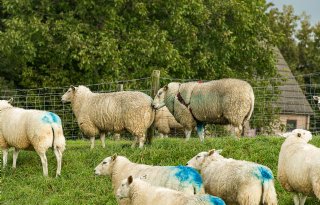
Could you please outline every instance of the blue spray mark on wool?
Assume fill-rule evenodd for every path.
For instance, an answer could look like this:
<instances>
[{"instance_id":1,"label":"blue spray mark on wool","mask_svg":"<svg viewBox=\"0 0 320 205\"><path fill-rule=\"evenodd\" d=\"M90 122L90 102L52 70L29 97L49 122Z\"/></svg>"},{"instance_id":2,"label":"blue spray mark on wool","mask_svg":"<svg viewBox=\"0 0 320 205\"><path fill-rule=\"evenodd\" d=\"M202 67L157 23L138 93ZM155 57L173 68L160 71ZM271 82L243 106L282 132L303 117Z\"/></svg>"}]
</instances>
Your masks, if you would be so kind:
<instances>
[{"instance_id":1,"label":"blue spray mark on wool","mask_svg":"<svg viewBox=\"0 0 320 205\"><path fill-rule=\"evenodd\" d=\"M197 122L197 134L200 136L204 134L204 131L205 123L199 122Z\"/></svg>"},{"instance_id":2,"label":"blue spray mark on wool","mask_svg":"<svg viewBox=\"0 0 320 205\"><path fill-rule=\"evenodd\" d=\"M197 190L198 193L203 185L202 179L200 174L194 169L193 168L180 165L178 166L170 167L171 169L175 171L175 172L174 176L182 183L187 183L195 185L195 187Z\"/></svg>"},{"instance_id":3,"label":"blue spray mark on wool","mask_svg":"<svg viewBox=\"0 0 320 205\"><path fill-rule=\"evenodd\" d=\"M225 203L221 198L209 195L204 195L203 198L204 200L209 202L210 204L215 205L225 205Z\"/></svg>"},{"instance_id":4,"label":"blue spray mark on wool","mask_svg":"<svg viewBox=\"0 0 320 205\"><path fill-rule=\"evenodd\" d=\"M54 123L61 124L61 120L59 116L51 112L47 112L42 118L42 120L41 118L42 122L50 124Z\"/></svg>"},{"instance_id":5,"label":"blue spray mark on wool","mask_svg":"<svg viewBox=\"0 0 320 205\"><path fill-rule=\"evenodd\" d=\"M256 177L263 183L264 183L270 180L274 179L273 175L270 169L267 168L262 166L258 166L254 174L255 174Z\"/></svg>"}]
</instances>

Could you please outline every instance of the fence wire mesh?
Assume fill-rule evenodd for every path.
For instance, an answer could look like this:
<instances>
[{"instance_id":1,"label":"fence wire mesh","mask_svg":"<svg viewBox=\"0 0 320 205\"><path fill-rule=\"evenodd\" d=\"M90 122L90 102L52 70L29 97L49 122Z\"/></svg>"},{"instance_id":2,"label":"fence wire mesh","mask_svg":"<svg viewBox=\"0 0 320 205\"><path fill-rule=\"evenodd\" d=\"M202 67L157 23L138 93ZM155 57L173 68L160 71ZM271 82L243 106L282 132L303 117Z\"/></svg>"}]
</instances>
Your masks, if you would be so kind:
<instances>
[{"instance_id":1,"label":"fence wire mesh","mask_svg":"<svg viewBox=\"0 0 320 205\"><path fill-rule=\"evenodd\" d=\"M313 96L320 95L320 84L317 83L319 78L319 73L312 74L287 78L286 80L280 79L282 85L271 87L253 87L255 95L255 109L249 124L251 128L246 135L265 134L275 134L297 128L301 128L308 129L316 134L320 132L320 113L315 100L313 100ZM65 137L68 139L78 139L84 137L79 128L75 117L73 114L70 104L65 104L61 102L61 97L68 89L69 87L58 87L30 89L0 90L0 99L5 99L14 98L13 106L22 108L45 110L53 112L61 116ZM128 91L140 91L150 95L151 93L151 77L136 79L124 81L118 81L95 84L87 85L93 92L114 92L118 90L119 84L123 84L123 90ZM211 136L219 136L229 134L229 127L211 125L206 127L206 135ZM182 82L196 81L198 80L184 79L160 78L160 87L170 82ZM179 137L184 135L182 130L178 128L173 128L169 135ZM296 80L307 82L299 85Z\"/></svg>"}]
</instances>

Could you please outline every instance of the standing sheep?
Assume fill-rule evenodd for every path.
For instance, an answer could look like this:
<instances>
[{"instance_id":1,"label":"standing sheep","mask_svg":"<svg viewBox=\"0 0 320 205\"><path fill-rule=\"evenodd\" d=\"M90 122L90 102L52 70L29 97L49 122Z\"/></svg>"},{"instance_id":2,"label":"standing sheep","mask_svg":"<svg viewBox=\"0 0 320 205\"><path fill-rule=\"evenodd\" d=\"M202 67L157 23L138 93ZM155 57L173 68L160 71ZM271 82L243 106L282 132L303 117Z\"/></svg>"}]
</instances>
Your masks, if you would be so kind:
<instances>
[{"instance_id":1,"label":"standing sheep","mask_svg":"<svg viewBox=\"0 0 320 205\"><path fill-rule=\"evenodd\" d=\"M254 95L252 87L246 81L235 79L223 79L202 83L198 82L180 83L172 82L160 89L154 99L153 104L154 108L158 109L166 105L177 121L186 129L186 138L188 141L193 127L197 126L197 131L201 141L204 139L204 125L208 123L225 125L230 124L235 128L235 132L239 138L242 133L244 123L250 119L254 108Z\"/></svg>"},{"instance_id":2,"label":"standing sheep","mask_svg":"<svg viewBox=\"0 0 320 205\"><path fill-rule=\"evenodd\" d=\"M135 179L131 176L129 176L128 179L124 179L121 184L117 191L117 198L121 199L125 198L129 199L131 205L225 205L224 201L217 197L212 196L208 195L190 195L185 193L170 189L156 186L153 186L149 183L137 178Z\"/></svg>"},{"instance_id":3,"label":"standing sheep","mask_svg":"<svg viewBox=\"0 0 320 205\"><path fill-rule=\"evenodd\" d=\"M167 107L163 106L165 107L159 108L161 109L156 110L154 124L155 127L158 131L162 137L160 138L163 138L163 136L168 137L169 132L170 134L171 129L181 129L183 128L182 125L177 122L174 117L170 112Z\"/></svg>"},{"instance_id":4,"label":"standing sheep","mask_svg":"<svg viewBox=\"0 0 320 205\"><path fill-rule=\"evenodd\" d=\"M151 105L152 99L147 95L141 92L127 91L108 93L92 93L89 88L82 86L75 87L71 86L68 90L62 97L62 102L71 102L72 110L76 117L79 127L84 134L90 137L91 145L92 150L94 147L95 136L99 134L103 147L105 147L105 133L109 131L117 133L121 132L123 129L128 131L136 138L132 146L134 147L138 142L141 149L144 144L147 130L153 122L154 118L154 112Z\"/></svg>"},{"instance_id":5,"label":"standing sheep","mask_svg":"<svg viewBox=\"0 0 320 205\"><path fill-rule=\"evenodd\" d=\"M308 143L312 138L312 134L308 131L301 129L296 129L292 131L291 136L288 136L282 145L280 151L278 165L278 179L281 185L286 191L293 192L294 194L293 200L295 205L304 205L306 200L307 196L314 196L320 199L320 149Z\"/></svg>"},{"instance_id":6,"label":"standing sheep","mask_svg":"<svg viewBox=\"0 0 320 205\"><path fill-rule=\"evenodd\" d=\"M114 156L105 158L95 169L94 171L96 175L107 175L111 177L113 188L115 192L119 187L123 179L125 179L129 176L138 177L144 176L145 181L152 183L153 185L165 187L184 192L190 194L195 194L204 193L204 187L203 189L202 179L200 175L197 171L192 168L183 166L154 166L134 163L127 159L126 157L114 155ZM126 204L129 202L125 201L121 204Z\"/></svg>"},{"instance_id":7,"label":"standing sheep","mask_svg":"<svg viewBox=\"0 0 320 205\"><path fill-rule=\"evenodd\" d=\"M232 158L227 159L220 155L220 151L212 150L208 152L202 152L198 154L189 161L186 165L200 170L204 183L206 193L221 197L227 204L248 205L258 205L262 204L267 205L277 205L277 198L274 183L274 179L271 169L256 163L231 159Z\"/></svg>"},{"instance_id":8,"label":"standing sheep","mask_svg":"<svg viewBox=\"0 0 320 205\"><path fill-rule=\"evenodd\" d=\"M56 114L49 112L37 110L29 110L13 107L8 100L0 100L0 144L3 154L3 167L5 167L7 163L8 150L10 147L14 147L13 160L13 168L16 168L16 163L19 151L22 149L32 150L33 149L37 152L41 159L43 170L43 175L48 177L48 168L46 154L48 148L52 147L57 160L57 167L56 176L60 175L61 171L62 154L65 149L65 139L63 132L60 118Z\"/></svg>"}]
</instances>

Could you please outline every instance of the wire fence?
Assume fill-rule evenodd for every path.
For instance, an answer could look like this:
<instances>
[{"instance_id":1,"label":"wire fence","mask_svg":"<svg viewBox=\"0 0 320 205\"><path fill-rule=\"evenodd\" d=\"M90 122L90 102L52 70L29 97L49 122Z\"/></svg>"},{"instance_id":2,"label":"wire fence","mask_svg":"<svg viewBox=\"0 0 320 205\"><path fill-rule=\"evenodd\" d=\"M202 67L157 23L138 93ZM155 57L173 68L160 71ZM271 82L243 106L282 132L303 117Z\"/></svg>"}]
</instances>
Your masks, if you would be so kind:
<instances>
[{"instance_id":1,"label":"wire fence","mask_svg":"<svg viewBox=\"0 0 320 205\"><path fill-rule=\"evenodd\" d=\"M294 128L299 128L308 129L314 133L320 133L320 113L317 106L317 102L313 100L313 96L320 95L320 84L314 83L320 77L318 73L303 76L305 84L297 84L296 79L302 76L288 78L284 82L282 78L278 80L283 82L280 86L253 87L255 95L255 109L252 117L250 121L250 129L248 129L246 135L251 136L258 134L277 134L288 131ZM75 117L73 114L70 104L65 104L61 102L61 97L68 89L69 87L52 87L33 89L0 90L0 99L5 99L14 98L13 106L28 109L34 109L51 111L61 116L65 137L68 139L78 139L84 137L79 128ZM123 85L123 90L128 91L140 91L150 95L151 93L151 77L122 81L118 81L95 84L87 85L93 92L114 92L119 90L119 84ZM230 132L230 127L211 125L206 127L206 135L211 136L220 136ZM182 82L196 81L196 79L182 79L160 78L160 87L170 82ZM171 136L182 137L184 132L181 129L173 128L170 134Z\"/></svg>"}]
</instances>

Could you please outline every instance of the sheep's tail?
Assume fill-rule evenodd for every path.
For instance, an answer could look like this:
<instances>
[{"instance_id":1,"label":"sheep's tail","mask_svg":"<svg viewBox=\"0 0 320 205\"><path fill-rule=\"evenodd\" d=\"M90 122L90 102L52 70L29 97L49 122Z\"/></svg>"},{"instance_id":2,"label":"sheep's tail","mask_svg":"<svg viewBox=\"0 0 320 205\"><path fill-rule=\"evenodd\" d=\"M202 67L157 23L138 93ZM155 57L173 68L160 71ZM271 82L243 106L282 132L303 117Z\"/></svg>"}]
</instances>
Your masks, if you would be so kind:
<instances>
[{"instance_id":1,"label":"sheep's tail","mask_svg":"<svg viewBox=\"0 0 320 205\"><path fill-rule=\"evenodd\" d=\"M63 133L62 126L60 124L52 123L51 126L52 131L53 135L53 137L52 146L53 150L57 149L57 151L62 152L65 150L65 139Z\"/></svg>"},{"instance_id":2,"label":"sheep's tail","mask_svg":"<svg viewBox=\"0 0 320 205\"><path fill-rule=\"evenodd\" d=\"M269 181L264 181L262 184L262 200L261 200L263 205L276 205L278 204L277 199L276 191L274 187L274 181L272 180L267 180Z\"/></svg>"},{"instance_id":3,"label":"sheep's tail","mask_svg":"<svg viewBox=\"0 0 320 205\"><path fill-rule=\"evenodd\" d=\"M242 128L243 128L242 131L242 135L244 134L246 122L250 120L251 117L254 110L254 103L255 99L253 90L251 88L250 97L249 95L251 103L250 104L250 109L246 116L245 117L243 121Z\"/></svg>"}]
</instances>

